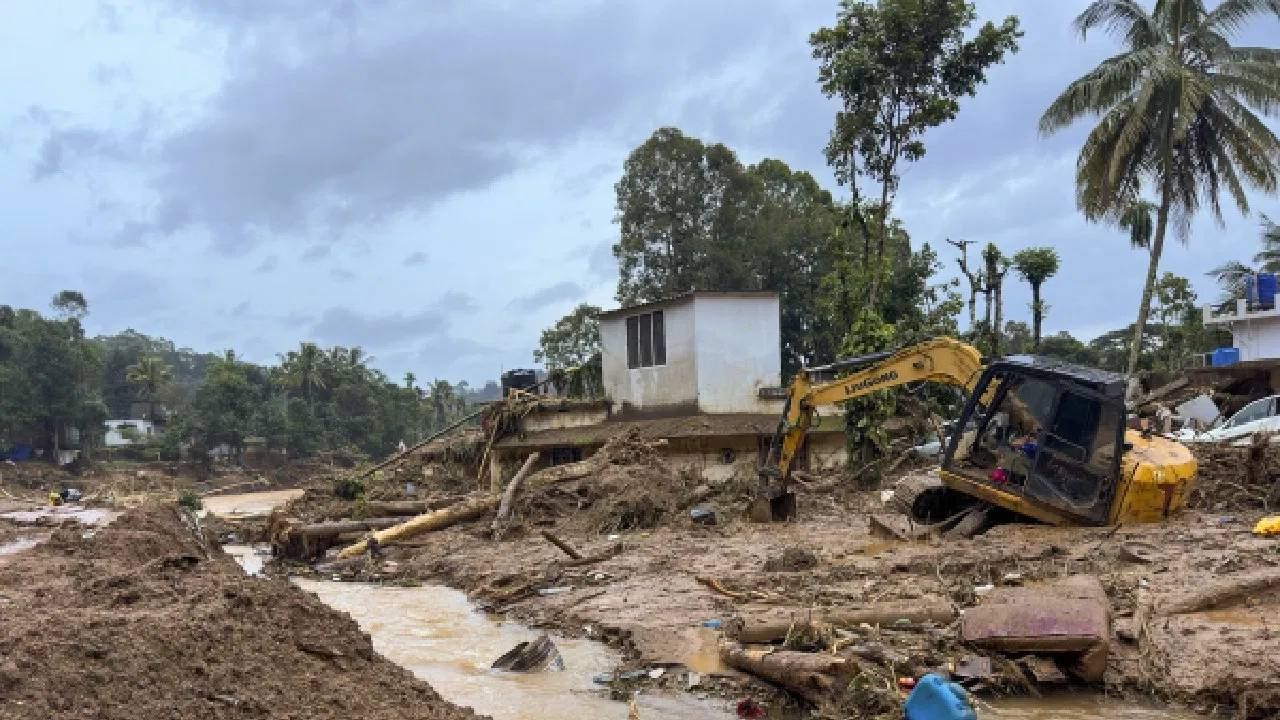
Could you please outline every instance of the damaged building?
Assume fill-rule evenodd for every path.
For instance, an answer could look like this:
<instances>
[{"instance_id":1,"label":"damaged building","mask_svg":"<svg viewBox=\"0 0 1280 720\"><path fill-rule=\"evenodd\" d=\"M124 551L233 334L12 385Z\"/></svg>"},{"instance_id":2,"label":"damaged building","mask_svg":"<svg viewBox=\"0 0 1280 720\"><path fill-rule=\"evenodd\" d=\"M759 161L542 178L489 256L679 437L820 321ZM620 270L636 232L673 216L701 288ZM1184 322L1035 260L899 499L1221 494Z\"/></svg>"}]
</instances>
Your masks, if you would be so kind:
<instances>
[{"instance_id":1,"label":"damaged building","mask_svg":"<svg viewBox=\"0 0 1280 720\"><path fill-rule=\"evenodd\" d=\"M674 298L600 313L604 399L592 400L545 398L529 404L518 419L518 428L495 443L489 469L491 478L507 478L532 451L540 452L540 464L555 465L587 459L610 437L634 428L647 438L664 440L664 455L673 468L691 471L710 483L754 476L777 428L785 396L781 375L779 296L771 292L694 292ZM843 414L833 407L822 413L799 456L799 469L819 470L842 466L847 459Z\"/></svg>"}]
</instances>

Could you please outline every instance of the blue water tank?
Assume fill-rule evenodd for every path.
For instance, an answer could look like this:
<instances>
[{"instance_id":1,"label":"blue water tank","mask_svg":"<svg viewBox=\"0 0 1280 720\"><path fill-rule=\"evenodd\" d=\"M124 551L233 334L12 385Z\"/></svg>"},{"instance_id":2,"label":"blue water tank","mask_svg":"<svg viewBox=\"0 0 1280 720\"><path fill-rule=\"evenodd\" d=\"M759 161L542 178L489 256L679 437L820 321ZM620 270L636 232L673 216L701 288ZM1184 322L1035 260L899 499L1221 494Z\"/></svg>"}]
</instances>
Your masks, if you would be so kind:
<instances>
[{"instance_id":1,"label":"blue water tank","mask_svg":"<svg viewBox=\"0 0 1280 720\"><path fill-rule=\"evenodd\" d=\"M1220 348L1212 351L1210 364L1214 367L1221 367L1231 365L1240 361L1240 349L1231 347L1229 348Z\"/></svg>"},{"instance_id":2,"label":"blue water tank","mask_svg":"<svg viewBox=\"0 0 1280 720\"><path fill-rule=\"evenodd\" d=\"M904 709L907 720L976 720L976 714L965 690L958 685L948 681L939 675L930 673L921 678L906 701Z\"/></svg>"},{"instance_id":3,"label":"blue water tank","mask_svg":"<svg viewBox=\"0 0 1280 720\"><path fill-rule=\"evenodd\" d=\"M1275 303L1277 291L1277 277L1275 273L1267 272L1259 272L1257 276L1256 284L1259 308L1267 309L1271 309L1275 307Z\"/></svg>"}]
</instances>

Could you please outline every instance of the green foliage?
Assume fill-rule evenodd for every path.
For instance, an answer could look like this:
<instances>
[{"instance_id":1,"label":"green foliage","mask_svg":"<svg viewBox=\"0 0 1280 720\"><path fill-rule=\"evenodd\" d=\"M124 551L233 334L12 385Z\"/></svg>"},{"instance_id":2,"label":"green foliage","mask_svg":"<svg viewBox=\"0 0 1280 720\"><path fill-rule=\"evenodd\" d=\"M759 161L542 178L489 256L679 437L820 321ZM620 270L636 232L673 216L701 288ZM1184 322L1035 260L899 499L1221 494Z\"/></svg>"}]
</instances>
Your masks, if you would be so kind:
<instances>
[{"instance_id":1,"label":"green foliage","mask_svg":"<svg viewBox=\"0 0 1280 720\"><path fill-rule=\"evenodd\" d=\"M777 291L782 305L781 327L784 375L818 359L828 359L838 346L840 334L823 329L817 310L820 280L832 266L831 241L838 214L831 197L808 172L794 171L779 160L767 159L745 168L730 149L720 144L705 144L672 128L662 128L630 154L616 188L620 240L613 250L619 262L618 300L624 305L660 300L692 291Z\"/></svg>"},{"instance_id":2,"label":"green foliage","mask_svg":"<svg viewBox=\"0 0 1280 720\"><path fill-rule=\"evenodd\" d=\"M1021 34L1016 17L1007 17L999 27L987 22L969 39L965 34L977 19L973 4L964 0L843 0L834 26L821 28L809 37L815 59L819 61L819 82L824 95L839 99L841 105L825 154L840 183L853 186L857 200L857 177L863 176L879 185L880 201L874 208L880 242L869 255L877 265L884 259L891 203L898 189L900 161L914 162L925 156L924 133L958 116L960 98L973 95L985 80L986 70L1017 49L1017 41ZM874 275L867 296L873 304L878 296L878 279Z\"/></svg>"},{"instance_id":3,"label":"green foliage","mask_svg":"<svg viewBox=\"0 0 1280 720\"><path fill-rule=\"evenodd\" d=\"M66 446L73 430L78 430L86 446L101 437L105 408L98 393L97 379L101 370L101 353L97 346L85 338L80 322L81 312L64 312L62 319L50 319L33 310L5 308L0 313L0 446L21 442L29 442L46 451L46 457L53 457L53 450ZM77 308L87 308L87 303L72 303Z\"/></svg>"},{"instance_id":4,"label":"green foliage","mask_svg":"<svg viewBox=\"0 0 1280 720\"><path fill-rule=\"evenodd\" d=\"M844 403L847 427L847 442L855 467L865 468L860 480L869 487L879 480L878 474L868 465L883 454L888 442L888 435L884 428L885 421L892 417L896 408L896 393L892 390L882 390ZM895 344L894 326L886 322L873 310L864 308L857 314L841 346L842 356L856 356L889 348Z\"/></svg>"},{"instance_id":5,"label":"green foliage","mask_svg":"<svg viewBox=\"0 0 1280 720\"><path fill-rule=\"evenodd\" d=\"M1017 252L1012 259L1013 266L1020 276L1030 285L1032 293L1031 309L1033 318L1032 339L1032 349L1038 347L1041 337L1043 318L1048 308L1041 295L1043 283L1058 272L1060 261L1056 250L1051 247L1030 247Z\"/></svg>"},{"instance_id":6,"label":"green foliage","mask_svg":"<svg viewBox=\"0 0 1280 720\"><path fill-rule=\"evenodd\" d=\"M595 398L603 395L599 318L600 308L584 302L540 334L540 347L534 350L534 360L544 364L550 373L558 392L569 396Z\"/></svg>"},{"instance_id":7,"label":"green foliage","mask_svg":"<svg viewBox=\"0 0 1280 720\"><path fill-rule=\"evenodd\" d=\"M1223 0L1211 11L1201 0L1159 0L1149 12L1135 1L1095 0L1075 19L1082 36L1095 29L1105 30L1124 43L1124 50L1075 81L1047 108L1039 124L1043 133L1053 133L1087 116L1102 118L1086 139L1077 162L1077 202L1089 220L1120 220L1130 232L1131 242L1150 248L1149 263L1126 367L1131 374L1138 368L1164 243L1171 216L1184 238L1191 218L1204 204L1221 220L1220 195L1224 190L1243 213L1249 210L1247 187L1274 193L1280 174L1280 140L1260 117L1280 113L1280 49L1231 46L1230 40L1251 18L1269 15L1280 17L1280 4L1258 0ZM1154 230L1149 230L1149 221L1130 222L1125 219L1145 188L1158 193Z\"/></svg>"},{"instance_id":8,"label":"green foliage","mask_svg":"<svg viewBox=\"0 0 1280 720\"><path fill-rule=\"evenodd\" d=\"M79 320L88 314L89 306L85 297L80 291L64 290L56 294L51 301L51 308L64 319L74 318Z\"/></svg>"},{"instance_id":9,"label":"green foliage","mask_svg":"<svg viewBox=\"0 0 1280 720\"><path fill-rule=\"evenodd\" d=\"M101 393L109 408L110 418L127 418L133 416L133 405L140 397L139 386L128 379L130 367L136 366L145 358L155 358L170 371L170 378L156 386L155 391L150 397L143 396L154 415L161 405L171 412L180 412L186 408L209 367L219 357L211 353L199 353L187 348L179 348L171 341L146 335L133 330L126 330L114 335L96 337L93 342L101 348L103 363L101 379Z\"/></svg>"},{"instance_id":10,"label":"green foliage","mask_svg":"<svg viewBox=\"0 0 1280 720\"><path fill-rule=\"evenodd\" d=\"M193 513L197 512L203 508L203 502L201 496L192 490L188 489L184 489L179 495L177 501L177 505L187 511Z\"/></svg>"},{"instance_id":11,"label":"green foliage","mask_svg":"<svg viewBox=\"0 0 1280 720\"><path fill-rule=\"evenodd\" d=\"M1034 349L1034 341L1031 329L1026 323L1017 321L1007 321L1003 330L1003 336L1002 346L1006 354L1013 355L1031 353Z\"/></svg>"},{"instance_id":12,"label":"green foliage","mask_svg":"<svg viewBox=\"0 0 1280 720\"><path fill-rule=\"evenodd\" d=\"M1280 272L1280 226L1265 215L1261 216L1261 247L1254 256L1252 266L1238 261L1229 261L1220 266L1209 271L1208 274L1216 279L1222 290L1221 303L1231 303L1244 296L1246 278L1256 272Z\"/></svg>"},{"instance_id":13,"label":"green foliage","mask_svg":"<svg viewBox=\"0 0 1280 720\"><path fill-rule=\"evenodd\" d=\"M333 489L334 495L342 499L349 500L356 500L364 497L366 491L366 487L362 478L357 475L345 475L336 479L333 484Z\"/></svg>"}]
</instances>

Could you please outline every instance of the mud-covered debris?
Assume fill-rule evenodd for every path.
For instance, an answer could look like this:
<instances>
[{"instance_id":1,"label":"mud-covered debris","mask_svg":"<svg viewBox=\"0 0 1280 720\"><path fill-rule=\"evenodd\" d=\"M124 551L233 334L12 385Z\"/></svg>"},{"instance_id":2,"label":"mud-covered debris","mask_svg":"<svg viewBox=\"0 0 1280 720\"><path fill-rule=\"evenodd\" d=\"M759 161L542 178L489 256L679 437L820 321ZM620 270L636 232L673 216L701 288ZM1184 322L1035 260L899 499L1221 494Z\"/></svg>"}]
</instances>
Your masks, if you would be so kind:
<instances>
[{"instance_id":1,"label":"mud-covered debris","mask_svg":"<svg viewBox=\"0 0 1280 720\"><path fill-rule=\"evenodd\" d=\"M558 649L548 635L543 633L534 640L520 643L493 662L490 668L515 672L560 671L564 670L564 661Z\"/></svg>"},{"instance_id":2,"label":"mud-covered debris","mask_svg":"<svg viewBox=\"0 0 1280 720\"><path fill-rule=\"evenodd\" d=\"M1018 659L1018 665L1038 684L1064 684L1068 682L1068 678L1066 674L1054 659L1046 657L1033 655Z\"/></svg>"},{"instance_id":3,"label":"mud-covered debris","mask_svg":"<svg viewBox=\"0 0 1280 720\"><path fill-rule=\"evenodd\" d=\"M994 674L991 658L979 655L965 655L956 661L953 676L961 680L986 680L991 678Z\"/></svg>"},{"instance_id":4,"label":"mud-covered debris","mask_svg":"<svg viewBox=\"0 0 1280 720\"><path fill-rule=\"evenodd\" d=\"M816 567L818 563L818 556L813 552L805 548L797 547L787 547L779 554L768 559L764 565L764 570L768 572L798 572Z\"/></svg>"}]
</instances>

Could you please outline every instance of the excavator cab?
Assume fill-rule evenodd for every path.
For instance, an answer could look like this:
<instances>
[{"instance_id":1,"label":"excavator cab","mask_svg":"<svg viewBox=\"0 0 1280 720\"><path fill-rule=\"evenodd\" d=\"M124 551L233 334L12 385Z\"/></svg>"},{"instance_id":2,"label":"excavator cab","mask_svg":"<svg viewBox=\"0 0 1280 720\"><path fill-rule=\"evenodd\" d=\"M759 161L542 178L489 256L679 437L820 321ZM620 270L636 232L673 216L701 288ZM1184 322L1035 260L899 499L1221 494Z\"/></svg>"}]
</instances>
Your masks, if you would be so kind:
<instances>
[{"instance_id":1,"label":"excavator cab","mask_svg":"<svg viewBox=\"0 0 1280 720\"><path fill-rule=\"evenodd\" d=\"M944 449L940 478L948 488L1017 513L1055 523L1106 524L1120 482L1125 428L1124 379L1117 374L1032 356L1015 356L992 362L978 379Z\"/></svg>"}]
</instances>

